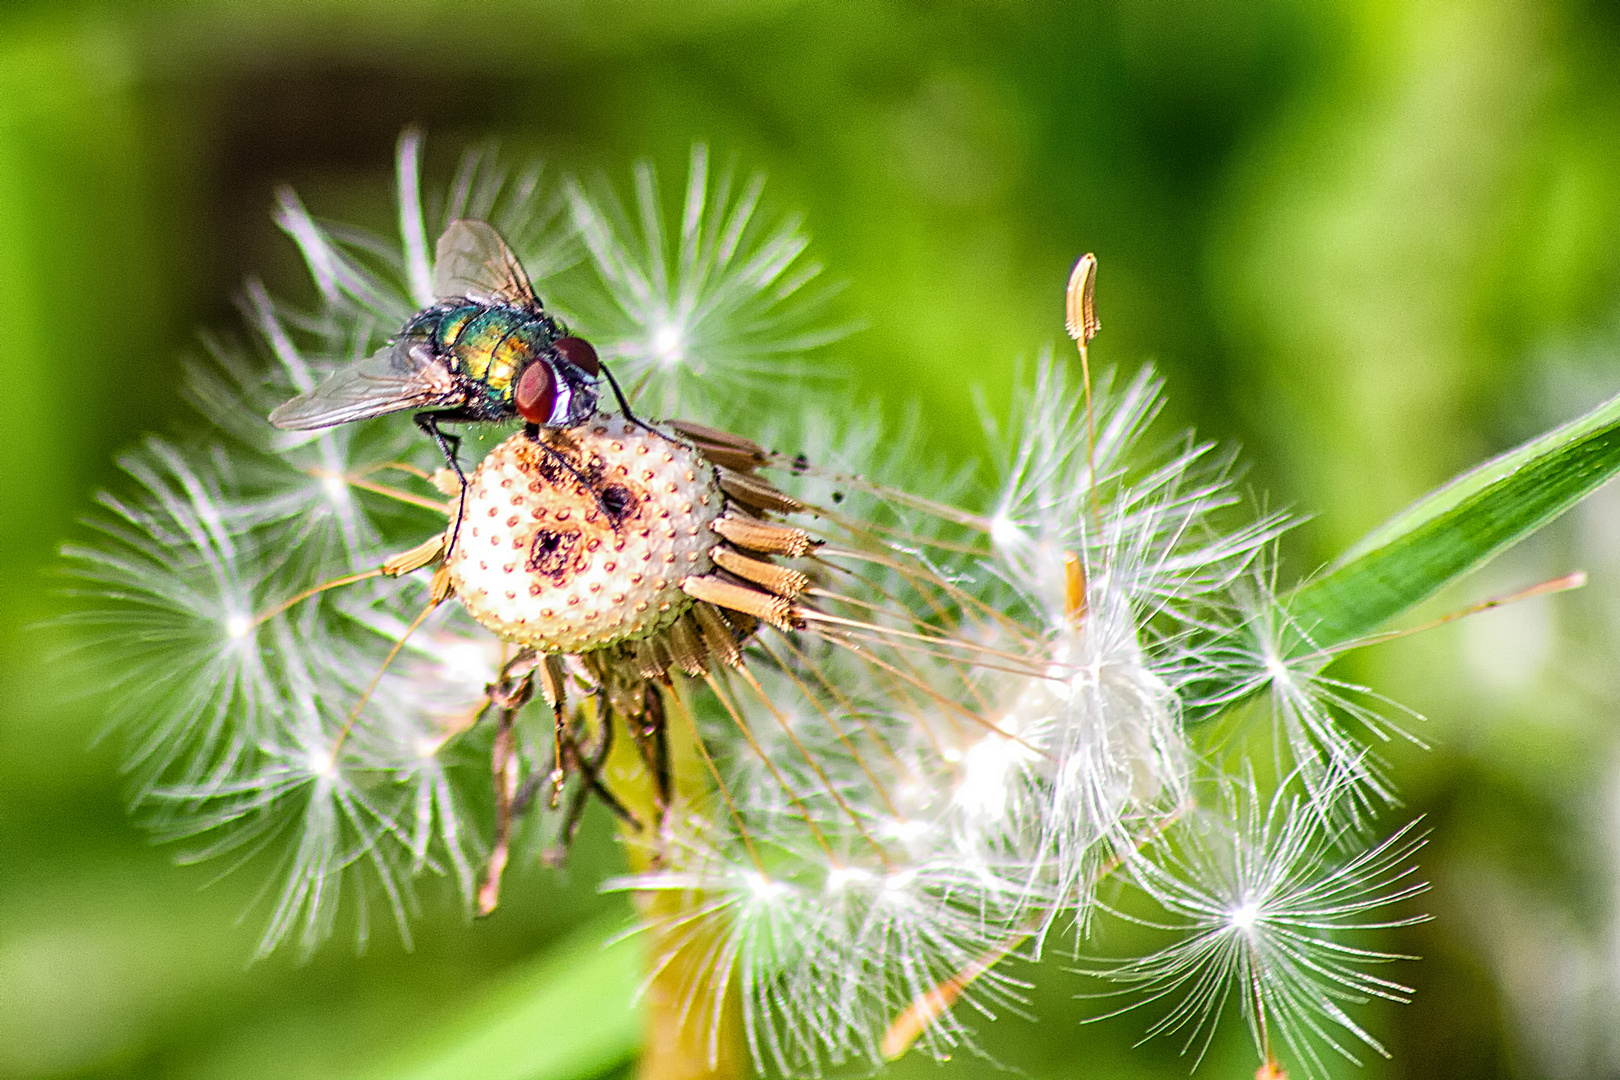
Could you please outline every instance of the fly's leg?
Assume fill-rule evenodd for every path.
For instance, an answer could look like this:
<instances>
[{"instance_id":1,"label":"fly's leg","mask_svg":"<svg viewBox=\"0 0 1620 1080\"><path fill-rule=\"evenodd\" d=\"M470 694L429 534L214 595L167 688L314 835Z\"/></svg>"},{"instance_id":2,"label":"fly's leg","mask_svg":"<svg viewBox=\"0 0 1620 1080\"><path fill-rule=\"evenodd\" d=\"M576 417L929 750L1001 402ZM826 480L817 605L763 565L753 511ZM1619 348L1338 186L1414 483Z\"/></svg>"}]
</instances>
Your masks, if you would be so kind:
<instances>
[{"instance_id":1,"label":"fly's leg","mask_svg":"<svg viewBox=\"0 0 1620 1080\"><path fill-rule=\"evenodd\" d=\"M517 783L518 762L514 753L515 743L513 724L517 712L532 697L535 671L543 665L535 650L525 648L504 666L497 681L485 689L489 706L500 710L499 725L492 750L491 767L496 803L496 832L477 900L478 916L488 916L498 904L501 878L510 854L510 837Z\"/></svg>"},{"instance_id":2,"label":"fly's leg","mask_svg":"<svg viewBox=\"0 0 1620 1080\"><path fill-rule=\"evenodd\" d=\"M661 434L652 427L634 415L619 385L609 369L599 363L599 370L605 375L627 421L654 434Z\"/></svg>"},{"instance_id":3,"label":"fly's leg","mask_svg":"<svg viewBox=\"0 0 1620 1080\"><path fill-rule=\"evenodd\" d=\"M594 485L564 456L539 439L539 425L530 424L525 427L526 436L546 455L547 459L567 472L579 483L584 490L590 493L604 517L611 523L617 520L606 504Z\"/></svg>"},{"instance_id":4,"label":"fly's leg","mask_svg":"<svg viewBox=\"0 0 1620 1080\"><path fill-rule=\"evenodd\" d=\"M456 543L464 514L467 484L465 475L458 461L459 449L462 441L461 436L442 431L439 425L442 421L451 421L465 419L457 411L449 411L417 413L413 418L418 427L435 441L459 481L458 503L455 523L451 530L451 538L443 554L447 561Z\"/></svg>"}]
</instances>

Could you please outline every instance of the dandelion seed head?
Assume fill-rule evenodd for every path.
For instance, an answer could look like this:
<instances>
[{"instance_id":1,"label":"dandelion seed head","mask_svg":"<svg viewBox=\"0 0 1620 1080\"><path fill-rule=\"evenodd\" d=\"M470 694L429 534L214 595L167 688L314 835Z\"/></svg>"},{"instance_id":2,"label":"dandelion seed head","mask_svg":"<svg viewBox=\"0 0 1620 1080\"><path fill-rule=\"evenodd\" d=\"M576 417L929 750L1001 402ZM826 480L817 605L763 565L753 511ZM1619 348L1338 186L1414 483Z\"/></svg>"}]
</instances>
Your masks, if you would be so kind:
<instances>
[{"instance_id":1,"label":"dandelion seed head","mask_svg":"<svg viewBox=\"0 0 1620 1080\"><path fill-rule=\"evenodd\" d=\"M768 903L783 899L791 893L791 888L784 882L773 880L758 872L744 873L744 880L753 899L757 902Z\"/></svg>"},{"instance_id":2,"label":"dandelion seed head","mask_svg":"<svg viewBox=\"0 0 1620 1080\"><path fill-rule=\"evenodd\" d=\"M1008 553L1021 552L1028 544L1025 532L1011 516L1002 510L990 518L990 538L996 548Z\"/></svg>"},{"instance_id":3,"label":"dandelion seed head","mask_svg":"<svg viewBox=\"0 0 1620 1080\"><path fill-rule=\"evenodd\" d=\"M1310 808L1327 823L1364 823L1380 808L1398 801L1377 754L1360 738L1367 735L1375 745L1400 737L1421 745L1405 726L1392 720L1389 714L1404 714L1412 721L1420 716L1360 686L1325 673L1328 656L1314 646L1306 629L1297 624L1274 588L1275 556L1263 555L1233 585L1235 624L1213 643L1202 658L1205 669L1220 671L1228 681L1227 699L1265 692L1276 732L1306 792Z\"/></svg>"},{"instance_id":4,"label":"dandelion seed head","mask_svg":"<svg viewBox=\"0 0 1620 1080\"><path fill-rule=\"evenodd\" d=\"M909 871L895 871L884 878L882 891L884 898L890 904L905 904L911 902L912 898L910 891L915 879L915 874Z\"/></svg>"},{"instance_id":5,"label":"dandelion seed head","mask_svg":"<svg viewBox=\"0 0 1620 1080\"><path fill-rule=\"evenodd\" d=\"M397 240L326 224L285 192L276 217L302 254L320 297L312 311L282 305L251 284L245 302L259 360L221 348L189 392L225 435L203 449L152 441L125 461L135 494L105 501L98 545L74 554L105 607L85 619L124 667L118 704L161 827L205 858L285 845L261 951L288 940L311 950L352 906L363 941L368 897L379 897L403 935L420 878L443 873L470 903L487 839L490 768L461 768L468 751L488 757L488 695L519 639L559 653L642 641L646 623L552 639L522 636L560 584L531 577L535 521L512 498L550 490L537 469L480 492L505 450L486 456L448 576L463 604L429 607L427 572L383 581L365 572L445 525L412 516L444 503L426 480L443 462L410 425L385 419L310 433L275 433L263 421L270 406L373 351L431 298L435 234L451 217L487 219L508 238L551 309L600 349L643 413L721 425L740 415L785 450L757 467L819 513L801 515L816 552L802 631L742 630L743 664L665 683L587 655L564 659L565 720L595 738L594 688L615 708L649 690L665 703L671 740L698 735L710 772L655 829L658 860L645 872L611 884L653 896L649 929L664 950L701 949L703 971L687 1011L711 1036L739 1007L756 1064L794 1074L879 1062L894 1018L958 992L967 1008L932 1008L916 1045L940 1059L973 1045L964 1012L1019 1005L1018 983L995 962L1064 918L1083 936L1105 875L1125 875L1169 912L1183 943L1109 971L1150 995L1189 995L1170 1027L1212 1023L1204 990L1235 956L1268 979L1248 994L1301 1047L1330 1027L1377 1048L1335 1002L1404 991L1361 970L1388 955L1340 949L1332 935L1411 891L1395 869L1412 847L1401 835L1361 855L1340 807L1390 790L1344 720L1382 736L1392 730L1354 690L1323 676L1270 582L1266 549L1285 523L1264 513L1227 528L1222 515L1238 505L1230 459L1192 439L1144 453L1144 436L1163 404L1157 376L1098 380L1093 416L1069 366L1047 354L995 442L1003 457L993 491L907 447L920 413L898 430L875 411L852 410L803 375L804 360L838 338L800 222L762 211L762 185L693 152L678 214L663 202L654 170L638 165L628 201L604 184L542 186L538 167L515 175L488 152L470 154L442 199L423 198L419 138L399 144ZM1297 801L1175 829L1203 763L1183 726L1188 714L1267 690L1295 761ZM663 490L710 510L671 526L670 565L706 570L724 497L684 441ZM547 774L551 716L542 700L516 724L514 768L527 779ZM691 603L674 574L657 577L648 611ZM577 607L641 602L586 581ZM517 607L511 620L467 613L504 597ZM626 538L605 527L594 550L617 559ZM583 495L566 509L574 521L607 509ZM470 564L473 543L513 563Z\"/></svg>"},{"instance_id":6,"label":"dandelion seed head","mask_svg":"<svg viewBox=\"0 0 1620 1080\"><path fill-rule=\"evenodd\" d=\"M884 830L887 835L903 842L913 841L927 834L931 828L931 824L927 820L916 818L896 818L885 823Z\"/></svg>"},{"instance_id":7,"label":"dandelion seed head","mask_svg":"<svg viewBox=\"0 0 1620 1080\"><path fill-rule=\"evenodd\" d=\"M310 749L308 759L308 768L311 775L321 779L330 779L337 773L336 757L331 747L315 747Z\"/></svg>"},{"instance_id":8,"label":"dandelion seed head","mask_svg":"<svg viewBox=\"0 0 1620 1080\"><path fill-rule=\"evenodd\" d=\"M764 179L757 175L742 184L732 168L712 169L706 146L693 148L680 217L668 216L656 172L645 162L635 168L633 206L628 208L610 185L569 183L565 189L571 220L586 249L594 279L566 275L553 290L557 305L589 332L605 357L613 359L626 383L644 381L641 404L656 415L705 414L710 421L748 415L743 402L768 394L778 400L785 381L795 381L805 357L846 335L852 327L828 323L825 316L830 291L816 288L820 268L804 258L808 242L796 219L769 221L760 206Z\"/></svg>"}]
</instances>

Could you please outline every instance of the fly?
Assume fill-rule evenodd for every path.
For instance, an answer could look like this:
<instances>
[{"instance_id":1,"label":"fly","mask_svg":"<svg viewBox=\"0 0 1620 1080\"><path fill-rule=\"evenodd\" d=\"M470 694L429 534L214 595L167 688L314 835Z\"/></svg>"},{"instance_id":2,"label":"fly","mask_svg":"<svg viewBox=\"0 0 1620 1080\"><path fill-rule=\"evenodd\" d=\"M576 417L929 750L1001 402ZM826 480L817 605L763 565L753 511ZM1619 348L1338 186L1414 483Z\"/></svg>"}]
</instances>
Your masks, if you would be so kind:
<instances>
[{"instance_id":1,"label":"fly","mask_svg":"<svg viewBox=\"0 0 1620 1080\"><path fill-rule=\"evenodd\" d=\"M333 373L319 385L272 410L269 420L282 429L311 430L413 409L415 424L434 440L461 484L462 492L449 547L454 547L464 507L466 478L457 458L462 437L442 431L443 423L502 422L522 418L535 438L540 428L564 429L581 423L597 410L599 376L605 374L627 419L638 424L613 377L602 366L593 347L546 313L519 261L495 229L482 221L454 220L437 242L433 282L434 304L413 316L396 336L370 356ZM588 489L592 489L565 459L555 458Z\"/></svg>"}]
</instances>

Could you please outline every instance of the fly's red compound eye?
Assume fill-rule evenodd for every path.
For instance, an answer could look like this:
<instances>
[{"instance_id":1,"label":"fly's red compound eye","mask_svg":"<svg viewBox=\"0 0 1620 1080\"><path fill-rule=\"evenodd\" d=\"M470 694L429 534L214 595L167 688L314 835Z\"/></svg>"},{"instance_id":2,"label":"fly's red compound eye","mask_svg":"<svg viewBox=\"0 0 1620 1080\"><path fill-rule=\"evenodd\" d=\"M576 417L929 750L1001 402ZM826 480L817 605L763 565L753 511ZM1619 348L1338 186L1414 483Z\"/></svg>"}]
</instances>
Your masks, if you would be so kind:
<instances>
[{"instance_id":1,"label":"fly's red compound eye","mask_svg":"<svg viewBox=\"0 0 1620 1080\"><path fill-rule=\"evenodd\" d=\"M514 388L514 404L520 415L529 423L543 425L550 422L557 398L557 383L549 363L543 360L536 360L523 369Z\"/></svg>"},{"instance_id":2,"label":"fly's red compound eye","mask_svg":"<svg viewBox=\"0 0 1620 1080\"><path fill-rule=\"evenodd\" d=\"M580 338L571 336L557 339L551 345L563 358L593 378L598 377L600 366L596 351L589 343Z\"/></svg>"}]
</instances>

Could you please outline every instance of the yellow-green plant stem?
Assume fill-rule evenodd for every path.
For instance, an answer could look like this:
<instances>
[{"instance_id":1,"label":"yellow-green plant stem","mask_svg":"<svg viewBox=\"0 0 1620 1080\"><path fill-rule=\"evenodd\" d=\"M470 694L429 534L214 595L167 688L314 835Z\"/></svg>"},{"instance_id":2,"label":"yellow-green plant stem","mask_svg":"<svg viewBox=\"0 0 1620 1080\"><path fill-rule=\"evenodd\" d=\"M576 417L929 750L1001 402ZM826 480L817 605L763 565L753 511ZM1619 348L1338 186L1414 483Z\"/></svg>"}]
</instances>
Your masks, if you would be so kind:
<instances>
[{"instance_id":1,"label":"yellow-green plant stem","mask_svg":"<svg viewBox=\"0 0 1620 1080\"><path fill-rule=\"evenodd\" d=\"M642 1080L693 1080L700 1077L741 1078L750 1074L732 972L712 970L717 954L714 937L724 929L689 917L706 902L703 894L661 891L637 895L636 904L646 928L646 954L650 968L644 990L645 1037L639 1073ZM636 875L656 869L665 856L665 840L657 804L655 780L629 732L619 727L603 779L643 827L620 823L620 834L630 871ZM671 700L678 690L666 688L663 692L672 783L671 802L662 818L678 822L712 799L714 783L687 715L688 705ZM718 985L728 988L717 996Z\"/></svg>"}]
</instances>

